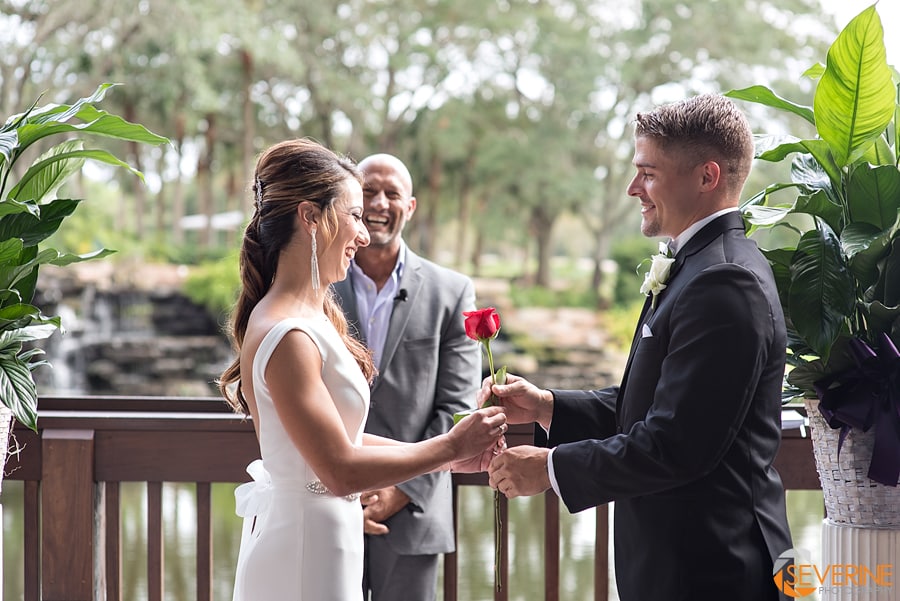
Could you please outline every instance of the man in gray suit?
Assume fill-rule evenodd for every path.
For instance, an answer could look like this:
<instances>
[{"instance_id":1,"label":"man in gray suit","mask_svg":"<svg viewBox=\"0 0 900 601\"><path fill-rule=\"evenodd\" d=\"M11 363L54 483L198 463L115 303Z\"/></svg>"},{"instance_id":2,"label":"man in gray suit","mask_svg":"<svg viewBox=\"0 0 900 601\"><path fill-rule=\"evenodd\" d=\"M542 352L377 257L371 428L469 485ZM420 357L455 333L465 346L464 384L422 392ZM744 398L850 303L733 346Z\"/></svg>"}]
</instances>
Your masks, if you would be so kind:
<instances>
[{"instance_id":1,"label":"man in gray suit","mask_svg":"<svg viewBox=\"0 0 900 601\"><path fill-rule=\"evenodd\" d=\"M445 432L453 425L453 413L473 407L482 372L479 346L465 335L463 312L474 309L474 286L469 278L417 256L403 242L402 230L417 208L409 171L399 159L389 154L375 154L358 163L365 177L363 218L372 240L369 246L358 250L346 280L333 285L351 327L372 351L379 372L372 385L370 410L365 432L413 443ZM422 475L397 486L363 493L366 540L363 598L373 601L426 601L435 599L439 554L454 551L451 481L449 472Z\"/></svg>"}]
</instances>

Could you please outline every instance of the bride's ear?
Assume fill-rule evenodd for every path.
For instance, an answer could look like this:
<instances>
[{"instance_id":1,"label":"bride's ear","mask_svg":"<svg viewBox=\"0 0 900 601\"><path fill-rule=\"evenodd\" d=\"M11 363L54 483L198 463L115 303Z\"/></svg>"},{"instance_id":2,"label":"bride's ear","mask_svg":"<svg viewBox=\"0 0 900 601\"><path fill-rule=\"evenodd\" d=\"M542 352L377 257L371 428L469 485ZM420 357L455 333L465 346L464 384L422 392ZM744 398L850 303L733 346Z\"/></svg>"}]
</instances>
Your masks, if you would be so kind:
<instances>
[{"instance_id":1,"label":"bride's ear","mask_svg":"<svg viewBox=\"0 0 900 601\"><path fill-rule=\"evenodd\" d=\"M297 205L298 218L301 226L308 231L317 225L321 212L318 206L311 202L307 201L303 201Z\"/></svg>"}]
</instances>

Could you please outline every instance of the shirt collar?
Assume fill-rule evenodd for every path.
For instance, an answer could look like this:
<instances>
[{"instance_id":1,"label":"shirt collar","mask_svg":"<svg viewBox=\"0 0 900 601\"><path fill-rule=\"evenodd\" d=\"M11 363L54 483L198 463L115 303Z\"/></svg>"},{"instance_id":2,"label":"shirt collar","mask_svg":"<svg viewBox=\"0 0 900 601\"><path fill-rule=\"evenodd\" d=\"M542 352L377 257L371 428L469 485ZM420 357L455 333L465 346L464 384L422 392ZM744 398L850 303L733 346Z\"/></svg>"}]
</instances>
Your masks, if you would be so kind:
<instances>
[{"instance_id":1,"label":"shirt collar","mask_svg":"<svg viewBox=\"0 0 900 601\"><path fill-rule=\"evenodd\" d=\"M397 260L393 272L393 277L398 284L402 276L406 260L407 246L403 240L401 239ZM350 270L352 275L362 275L368 278L356 262L355 258L351 261Z\"/></svg>"},{"instance_id":2,"label":"shirt collar","mask_svg":"<svg viewBox=\"0 0 900 601\"><path fill-rule=\"evenodd\" d=\"M723 209L695 222L676 237L669 241L668 245L672 251L673 256L682 248L686 245L689 240L706 225L717 218L728 213L739 211L738 207L731 207Z\"/></svg>"}]
</instances>

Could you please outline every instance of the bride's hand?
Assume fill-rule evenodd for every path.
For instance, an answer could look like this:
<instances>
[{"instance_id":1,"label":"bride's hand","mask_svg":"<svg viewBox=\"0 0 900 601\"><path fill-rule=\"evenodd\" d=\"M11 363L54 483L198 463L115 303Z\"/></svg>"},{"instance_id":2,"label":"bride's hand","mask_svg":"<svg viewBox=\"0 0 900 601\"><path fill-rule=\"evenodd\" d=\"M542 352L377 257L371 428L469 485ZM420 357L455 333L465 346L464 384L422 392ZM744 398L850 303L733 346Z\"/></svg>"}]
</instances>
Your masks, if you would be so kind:
<instances>
[{"instance_id":1,"label":"bride's hand","mask_svg":"<svg viewBox=\"0 0 900 601\"><path fill-rule=\"evenodd\" d=\"M487 472L493 458L502 452L507 448L505 435L501 437L494 445L478 454L471 457L450 462L450 471L460 473L472 473Z\"/></svg>"},{"instance_id":2,"label":"bride's hand","mask_svg":"<svg viewBox=\"0 0 900 601\"><path fill-rule=\"evenodd\" d=\"M477 455L481 455L483 451L494 449L507 430L506 417L503 407L490 407L480 409L462 419L446 434L454 447L454 460L471 458Z\"/></svg>"}]
</instances>

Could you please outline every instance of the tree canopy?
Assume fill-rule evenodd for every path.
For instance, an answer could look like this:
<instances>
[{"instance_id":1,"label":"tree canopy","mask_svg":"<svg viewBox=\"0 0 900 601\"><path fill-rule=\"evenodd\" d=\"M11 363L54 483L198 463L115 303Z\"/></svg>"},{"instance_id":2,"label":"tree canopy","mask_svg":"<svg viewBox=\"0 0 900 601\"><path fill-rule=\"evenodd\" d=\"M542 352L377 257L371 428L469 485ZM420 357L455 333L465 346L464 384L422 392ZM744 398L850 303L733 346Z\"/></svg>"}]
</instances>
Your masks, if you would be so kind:
<instances>
[{"instance_id":1,"label":"tree canopy","mask_svg":"<svg viewBox=\"0 0 900 601\"><path fill-rule=\"evenodd\" d=\"M722 91L764 78L798 98L809 93L799 75L822 54L836 29L815 0L713 0L703 3L674 0L327 0L291 4L269 0L145 0L134 4L93 0L0 0L0 108L8 116L45 94L45 100L63 102L88 92L104 80L124 83L108 98L124 115L173 140L167 149L124 148L152 185L147 189L122 181L113 209L98 212L107 230L139 239L147 251L184 261L219 255L236 248L236 226L250 206L247 186L257 154L271 142L307 135L357 160L372 152L393 152L411 166L420 207L407 238L417 251L474 272L486 251L532 259L534 282L548 284L550 256L562 249L587 254L599 264L618 235L637 233L637 212L624 191L631 174L632 122L635 112L697 92ZM574 216L582 232L556 232L554 226L564 216ZM198 231L189 231L191 214L202 216ZM238 215L237 221L211 219L216 215Z\"/></svg>"}]
</instances>

